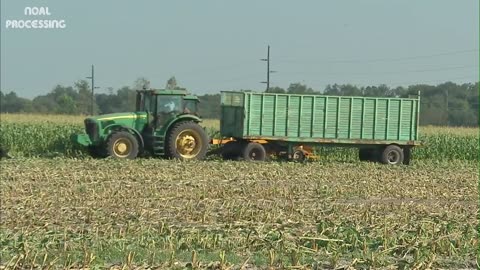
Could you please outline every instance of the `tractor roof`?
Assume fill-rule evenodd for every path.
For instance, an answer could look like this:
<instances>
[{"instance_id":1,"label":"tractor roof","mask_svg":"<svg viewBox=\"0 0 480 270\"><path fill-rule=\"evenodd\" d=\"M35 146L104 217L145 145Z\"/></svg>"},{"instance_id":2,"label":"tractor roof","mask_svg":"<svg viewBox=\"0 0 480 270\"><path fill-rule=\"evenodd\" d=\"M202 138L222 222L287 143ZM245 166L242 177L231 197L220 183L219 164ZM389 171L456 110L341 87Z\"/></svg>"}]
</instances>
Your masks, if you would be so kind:
<instances>
[{"instance_id":1,"label":"tractor roof","mask_svg":"<svg viewBox=\"0 0 480 270\"><path fill-rule=\"evenodd\" d=\"M183 98L186 99L194 100L198 100L198 97L189 93L188 92L186 89L182 88L180 89L151 89L137 90L138 92L149 93L157 95L183 95Z\"/></svg>"},{"instance_id":2,"label":"tractor roof","mask_svg":"<svg viewBox=\"0 0 480 270\"><path fill-rule=\"evenodd\" d=\"M151 94L162 95L186 95L189 93L184 89L174 89L176 90L168 89L147 89L143 90L137 90L138 92L153 93Z\"/></svg>"}]
</instances>

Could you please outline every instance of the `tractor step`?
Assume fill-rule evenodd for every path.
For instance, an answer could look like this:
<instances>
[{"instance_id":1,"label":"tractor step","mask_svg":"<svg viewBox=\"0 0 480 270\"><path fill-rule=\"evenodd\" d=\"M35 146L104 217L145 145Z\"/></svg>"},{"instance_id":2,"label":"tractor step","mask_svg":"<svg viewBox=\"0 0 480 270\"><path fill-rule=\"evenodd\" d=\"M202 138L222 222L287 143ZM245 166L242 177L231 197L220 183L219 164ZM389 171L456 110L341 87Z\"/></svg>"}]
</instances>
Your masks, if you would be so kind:
<instances>
[{"instance_id":1,"label":"tractor step","mask_svg":"<svg viewBox=\"0 0 480 270\"><path fill-rule=\"evenodd\" d=\"M153 143L152 148L154 156L155 155L164 155L165 153L164 137L163 136L155 135L153 137Z\"/></svg>"}]
</instances>

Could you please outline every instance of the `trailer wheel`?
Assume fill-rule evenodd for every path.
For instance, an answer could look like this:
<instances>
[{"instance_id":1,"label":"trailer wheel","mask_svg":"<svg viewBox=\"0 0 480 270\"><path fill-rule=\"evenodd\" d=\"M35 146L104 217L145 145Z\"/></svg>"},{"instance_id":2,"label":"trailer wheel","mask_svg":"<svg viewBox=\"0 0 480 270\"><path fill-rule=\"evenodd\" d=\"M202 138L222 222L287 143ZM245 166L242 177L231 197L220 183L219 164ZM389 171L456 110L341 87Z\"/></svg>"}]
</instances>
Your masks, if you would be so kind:
<instances>
[{"instance_id":1,"label":"trailer wheel","mask_svg":"<svg viewBox=\"0 0 480 270\"><path fill-rule=\"evenodd\" d=\"M265 161L266 157L266 151L264 147L260 144L258 143L250 142L244 146L242 153L243 159L249 161Z\"/></svg>"},{"instance_id":2,"label":"trailer wheel","mask_svg":"<svg viewBox=\"0 0 480 270\"><path fill-rule=\"evenodd\" d=\"M404 155L403 150L399 147L395 145L390 145L386 147L385 147L381 155L380 159L383 164L396 165L402 164L404 160Z\"/></svg>"},{"instance_id":3,"label":"trailer wheel","mask_svg":"<svg viewBox=\"0 0 480 270\"><path fill-rule=\"evenodd\" d=\"M238 158L241 154L241 149L242 151L241 145L239 142L235 141L229 141L231 142L227 142L223 147L222 152L222 158L225 160L234 160Z\"/></svg>"},{"instance_id":4,"label":"trailer wheel","mask_svg":"<svg viewBox=\"0 0 480 270\"><path fill-rule=\"evenodd\" d=\"M129 132L125 131L118 131L113 133L109 137L107 143L107 151L109 155L115 158L120 158L135 159L139 152L139 147L138 142L135 136Z\"/></svg>"},{"instance_id":5,"label":"trailer wheel","mask_svg":"<svg viewBox=\"0 0 480 270\"><path fill-rule=\"evenodd\" d=\"M292 160L298 162L302 162L306 161L306 153L305 155L304 151L300 150L297 150L293 152L292 156Z\"/></svg>"}]
</instances>

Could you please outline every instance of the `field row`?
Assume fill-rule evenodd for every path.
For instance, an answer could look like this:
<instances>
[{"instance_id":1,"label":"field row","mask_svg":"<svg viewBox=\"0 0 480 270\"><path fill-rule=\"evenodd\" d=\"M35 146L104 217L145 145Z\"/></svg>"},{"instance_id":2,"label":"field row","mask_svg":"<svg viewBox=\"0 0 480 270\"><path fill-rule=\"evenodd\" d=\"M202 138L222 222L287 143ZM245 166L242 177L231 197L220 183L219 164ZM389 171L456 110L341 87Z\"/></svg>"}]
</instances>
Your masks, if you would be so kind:
<instances>
[{"instance_id":1,"label":"field row","mask_svg":"<svg viewBox=\"0 0 480 270\"><path fill-rule=\"evenodd\" d=\"M25 122L15 123L11 121L5 121L1 123L0 132L0 147L8 149L11 156L24 157L51 157L55 156L70 157L88 157L87 152L81 147L72 143L69 137L73 134L85 132L81 124L49 122ZM451 128L422 128L420 135L420 140L424 142L424 146L413 149L413 160L477 160L480 149L479 144L478 129L458 129L466 131L462 133ZM320 158L329 160L352 161L358 159L358 151L353 148L325 148L318 149ZM217 136L217 126L212 119L204 124L212 137Z\"/></svg>"},{"instance_id":2,"label":"field row","mask_svg":"<svg viewBox=\"0 0 480 270\"><path fill-rule=\"evenodd\" d=\"M236 162L182 162L148 159L129 161L84 159L81 163L74 159L21 159L2 161L1 187L2 195L2 249L0 253L2 264L37 265L52 263L57 266L82 265L86 266L120 264L184 266L188 263L203 267L214 261L225 266L247 263L259 266L311 266L316 264L321 268L350 265L356 268L369 267L378 268L388 266L398 268L404 266L425 268L429 265L447 267L474 267L477 243L476 230L478 167L476 162L457 161L434 163L421 161L409 167L390 167L369 163L356 163L320 162L303 164L274 162L258 163Z\"/></svg>"},{"instance_id":3,"label":"field row","mask_svg":"<svg viewBox=\"0 0 480 270\"><path fill-rule=\"evenodd\" d=\"M48 123L65 124L82 125L84 120L88 116L80 115L63 115L27 114L0 114L0 121L4 123L15 123L38 124ZM439 133L460 136L479 136L479 128L463 127L444 127L428 126L420 128L421 134L426 135L436 134ZM203 119L202 125L208 129L219 130L219 120L215 119Z\"/></svg>"}]
</instances>

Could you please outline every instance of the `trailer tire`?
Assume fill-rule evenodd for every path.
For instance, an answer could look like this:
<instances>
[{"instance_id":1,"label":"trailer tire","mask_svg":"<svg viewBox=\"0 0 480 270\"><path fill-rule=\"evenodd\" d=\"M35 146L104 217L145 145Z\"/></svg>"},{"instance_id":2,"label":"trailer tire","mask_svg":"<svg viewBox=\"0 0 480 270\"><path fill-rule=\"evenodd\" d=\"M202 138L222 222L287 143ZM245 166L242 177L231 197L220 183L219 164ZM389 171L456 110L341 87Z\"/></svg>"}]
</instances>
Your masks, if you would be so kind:
<instances>
[{"instance_id":1,"label":"trailer tire","mask_svg":"<svg viewBox=\"0 0 480 270\"><path fill-rule=\"evenodd\" d=\"M261 144L253 142L252 142L245 144L242 151L242 156L244 160L249 161L265 161L266 159L266 151L264 147Z\"/></svg>"},{"instance_id":2,"label":"trailer tire","mask_svg":"<svg viewBox=\"0 0 480 270\"><path fill-rule=\"evenodd\" d=\"M114 131L109 137L107 141L107 151L108 155L114 158L119 158L134 159L138 156L139 150L139 145L136 136L127 131Z\"/></svg>"},{"instance_id":3,"label":"trailer tire","mask_svg":"<svg viewBox=\"0 0 480 270\"><path fill-rule=\"evenodd\" d=\"M388 145L390 146L385 147L382 153L381 154L380 160L383 164L396 165L402 164L404 161L404 155L403 151L399 146L395 145Z\"/></svg>"},{"instance_id":4,"label":"trailer tire","mask_svg":"<svg viewBox=\"0 0 480 270\"><path fill-rule=\"evenodd\" d=\"M299 149L299 150L294 151L292 155L292 160L296 162L305 162L307 160L307 156L305 152Z\"/></svg>"}]
</instances>

